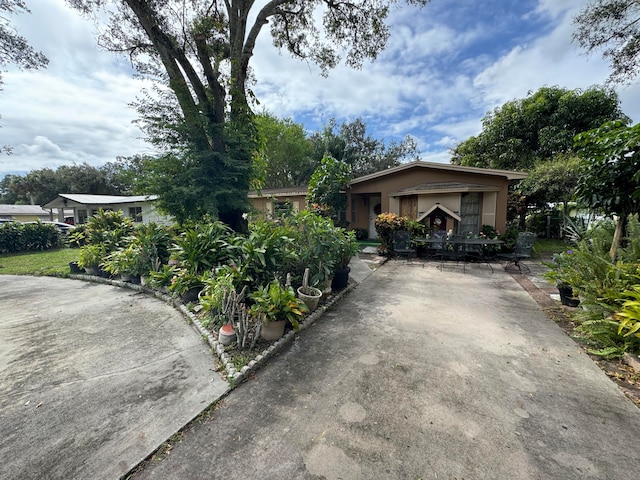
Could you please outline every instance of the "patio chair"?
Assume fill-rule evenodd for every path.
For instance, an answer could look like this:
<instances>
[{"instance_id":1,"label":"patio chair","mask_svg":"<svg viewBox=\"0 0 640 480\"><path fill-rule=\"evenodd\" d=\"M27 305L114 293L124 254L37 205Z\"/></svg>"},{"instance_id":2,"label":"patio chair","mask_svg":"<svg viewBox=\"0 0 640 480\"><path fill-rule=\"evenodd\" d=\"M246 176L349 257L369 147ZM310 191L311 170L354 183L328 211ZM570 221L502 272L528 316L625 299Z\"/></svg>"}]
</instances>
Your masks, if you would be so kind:
<instances>
[{"instance_id":1,"label":"patio chair","mask_svg":"<svg viewBox=\"0 0 640 480\"><path fill-rule=\"evenodd\" d=\"M513 252L501 254L497 255L498 260L506 261L507 262L504 268L506 270L517 267L519 272L522 273L523 268L528 272L530 271L529 267L520 261L531 258L532 250L536 236L536 234L531 232L520 232L518 235Z\"/></svg>"},{"instance_id":2,"label":"patio chair","mask_svg":"<svg viewBox=\"0 0 640 480\"><path fill-rule=\"evenodd\" d=\"M452 235L451 237L443 239L443 247L440 252L441 264L441 270L443 269L444 261L455 261L458 265L461 260L463 263L463 272L466 272L466 250L465 235Z\"/></svg>"},{"instance_id":3,"label":"patio chair","mask_svg":"<svg viewBox=\"0 0 640 480\"><path fill-rule=\"evenodd\" d=\"M417 249L412 248L411 241L411 237L409 232L405 230L398 230L393 232L393 248L394 258L397 259L400 257L404 257L410 261L411 261L411 258L415 257L417 253Z\"/></svg>"}]
</instances>

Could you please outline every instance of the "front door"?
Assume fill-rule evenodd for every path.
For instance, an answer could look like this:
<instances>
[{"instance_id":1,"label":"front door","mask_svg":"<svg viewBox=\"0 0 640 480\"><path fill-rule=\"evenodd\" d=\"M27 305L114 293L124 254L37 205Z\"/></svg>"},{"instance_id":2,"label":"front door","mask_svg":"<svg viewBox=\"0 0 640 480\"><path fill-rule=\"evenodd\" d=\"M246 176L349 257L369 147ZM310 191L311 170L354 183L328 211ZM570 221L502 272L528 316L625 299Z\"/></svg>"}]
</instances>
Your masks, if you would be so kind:
<instances>
[{"instance_id":1,"label":"front door","mask_svg":"<svg viewBox=\"0 0 640 480\"><path fill-rule=\"evenodd\" d=\"M378 238L377 232L375 228L375 222L376 218L381 212L381 196L379 195L369 196L369 238L374 239Z\"/></svg>"}]
</instances>

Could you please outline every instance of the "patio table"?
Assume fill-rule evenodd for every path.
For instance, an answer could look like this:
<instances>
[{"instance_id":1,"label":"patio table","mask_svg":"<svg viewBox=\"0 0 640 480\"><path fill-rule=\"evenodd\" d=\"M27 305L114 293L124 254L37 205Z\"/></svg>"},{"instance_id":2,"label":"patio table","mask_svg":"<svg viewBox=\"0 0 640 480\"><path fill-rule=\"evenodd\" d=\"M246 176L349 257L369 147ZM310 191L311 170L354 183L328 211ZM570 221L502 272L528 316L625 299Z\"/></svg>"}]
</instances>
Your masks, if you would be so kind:
<instances>
[{"instance_id":1,"label":"patio table","mask_svg":"<svg viewBox=\"0 0 640 480\"><path fill-rule=\"evenodd\" d=\"M435 250L444 250L448 245L452 245L455 250L463 244L465 249L469 246L474 246L478 247L477 251L478 255L472 256L479 261L486 263L490 267L493 273L493 268L490 263L491 256L487 247L503 245L505 241L494 239L472 238L462 238L453 236L452 238L444 237L440 238L436 237L422 238L415 238L411 240L417 245L421 245L433 248Z\"/></svg>"}]
</instances>

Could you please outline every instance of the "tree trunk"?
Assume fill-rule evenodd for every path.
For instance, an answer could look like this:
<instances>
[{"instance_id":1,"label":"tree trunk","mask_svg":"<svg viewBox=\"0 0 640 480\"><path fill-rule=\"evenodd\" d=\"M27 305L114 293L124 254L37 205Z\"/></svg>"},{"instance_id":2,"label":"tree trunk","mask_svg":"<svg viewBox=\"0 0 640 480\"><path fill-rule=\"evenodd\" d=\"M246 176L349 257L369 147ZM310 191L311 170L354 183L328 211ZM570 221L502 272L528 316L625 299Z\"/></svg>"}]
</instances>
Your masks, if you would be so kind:
<instances>
[{"instance_id":1,"label":"tree trunk","mask_svg":"<svg viewBox=\"0 0 640 480\"><path fill-rule=\"evenodd\" d=\"M619 215L617 221L613 239L609 253L610 259L614 262L616 257L619 245L622 238L624 228L625 220L625 215Z\"/></svg>"}]
</instances>

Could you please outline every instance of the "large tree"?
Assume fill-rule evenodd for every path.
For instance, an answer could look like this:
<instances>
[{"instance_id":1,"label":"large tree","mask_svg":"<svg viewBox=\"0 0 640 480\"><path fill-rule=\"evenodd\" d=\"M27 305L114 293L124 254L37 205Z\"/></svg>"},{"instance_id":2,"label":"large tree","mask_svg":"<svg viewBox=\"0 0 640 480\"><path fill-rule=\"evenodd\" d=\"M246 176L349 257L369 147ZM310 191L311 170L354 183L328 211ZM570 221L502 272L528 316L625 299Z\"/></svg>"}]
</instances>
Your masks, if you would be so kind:
<instances>
[{"instance_id":1,"label":"large tree","mask_svg":"<svg viewBox=\"0 0 640 480\"><path fill-rule=\"evenodd\" d=\"M579 154L584 159L576 191L577 197L582 204L601 211L608 215L617 216L617 224L610 252L611 259L615 258L617 248L624 233L624 229L628 215L640 213L640 124L628 128L624 122L607 122L599 128L579 134L575 139Z\"/></svg>"},{"instance_id":2,"label":"large tree","mask_svg":"<svg viewBox=\"0 0 640 480\"><path fill-rule=\"evenodd\" d=\"M260 147L258 151L258 159L263 172L263 188L283 188L307 184L312 174L319 164L311 159L312 145L307 138L303 126L294 122L290 119L279 119L266 111L255 116L260 140Z\"/></svg>"},{"instance_id":3,"label":"large tree","mask_svg":"<svg viewBox=\"0 0 640 480\"><path fill-rule=\"evenodd\" d=\"M385 22L391 6L400 0L365 0L336 2L332 0L273 0L257 4L252 0L67 0L69 4L87 13L96 15L101 6L110 17L110 24L101 37L101 43L108 49L126 53L139 73L168 85L173 96L165 109L156 110L147 102L143 120L151 134L158 138L167 135L172 139L166 156L155 165L154 174L162 205L179 218L212 213L235 228L242 227L241 215L246 210L252 158L256 150L256 130L248 99L248 82L250 78L250 61L259 35L268 24L275 47L289 51L294 57L316 63L324 73L337 64L343 51L348 65L359 68L366 59L374 59L385 46L389 33ZM408 4L423 6L429 0L404 0Z\"/></svg>"},{"instance_id":4,"label":"large tree","mask_svg":"<svg viewBox=\"0 0 640 480\"><path fill-rule=\"evenodd\" d=\"M622 112L618 96L613 90L599 87L593 87L586 90L569 90L558 87L544 87L524 98L510 101L483 117L481 133L462 142L452 150L452 163L470 166L529 171L537 162L551 160L555 155L573 152L573 139L576 134L598 127L607 121L614 120L630 121Z\"/></svg>"},{"instance_id":5,"label":"large tree","mask_svg":"<svg viewBox=\"0 0 640 480\"><path fill-rule=\"evenodd\" d=\"M360 117L350 122L346 122L338 127L337 122L333 119L320 131L311 135L310 140L313 146L312 158L318 163L327 155L351 166L351 173L353 177L359 177L398 165L403 161L418 160L417 144L412 137L408 136L401 142L391 142L387 144L384 140L373 138L367 131L366 123Z\"/></svg>"},{"instance_id":6,"label":"large tree","mask_svg":"<svg viewBox=\"0 0 640 480\"><path fill-rule=\"evenodd\" d=\"M604 58L610 61L611 70L610 81L620 83L626 83L635 79L640 71L640 3L636 0L595 0L590 2L574 20L576 28L572 38L589 53L601 51Z\"/></svg>"}]
</instances>

